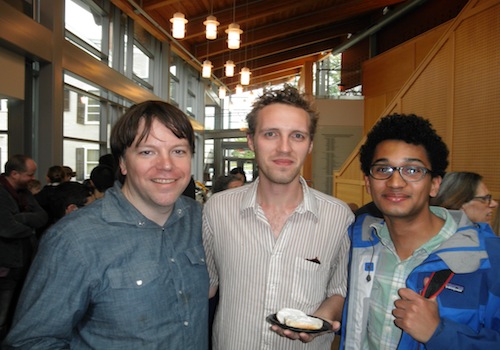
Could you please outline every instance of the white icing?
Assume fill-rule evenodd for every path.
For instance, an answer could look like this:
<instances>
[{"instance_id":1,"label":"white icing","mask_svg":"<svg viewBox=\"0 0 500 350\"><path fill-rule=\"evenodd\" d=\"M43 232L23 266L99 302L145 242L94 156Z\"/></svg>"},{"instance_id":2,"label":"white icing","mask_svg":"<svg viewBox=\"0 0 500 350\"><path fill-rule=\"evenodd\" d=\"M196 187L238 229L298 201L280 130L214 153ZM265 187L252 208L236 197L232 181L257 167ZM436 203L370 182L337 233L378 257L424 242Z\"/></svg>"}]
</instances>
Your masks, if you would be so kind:
<instances>
[{"instance_id":1,"label":"white icing","mask_svg":"<svg viewBox=\"0 0 500 350\"><path fill-rule=\"evenodd\" d=\"M284 308L279 311L276 316L279 322L288 326L296 328L309 329L320 329L323 325L323 320L313 317L311 317L299 310L288 308Z\"/></svg>"}]
</instances>

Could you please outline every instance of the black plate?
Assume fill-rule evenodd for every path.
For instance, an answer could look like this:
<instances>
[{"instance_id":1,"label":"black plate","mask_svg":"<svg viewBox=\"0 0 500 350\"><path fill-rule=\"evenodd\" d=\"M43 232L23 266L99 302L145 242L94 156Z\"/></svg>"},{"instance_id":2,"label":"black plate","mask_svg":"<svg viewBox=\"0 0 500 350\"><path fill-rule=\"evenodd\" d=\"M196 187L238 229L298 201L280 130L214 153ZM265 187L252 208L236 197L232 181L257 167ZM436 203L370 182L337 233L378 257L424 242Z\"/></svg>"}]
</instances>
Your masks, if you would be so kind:
<instances>
[{"instance_id":1,"label":"black plate","mask_svg":"<svg viewBox=\"0 0 500 350\"><path fill-rule=\"evenodd\" d=\"M307 333L311 334L324 332L327 331L332 331L332 327L330 323L318 317L313 316L309 316L312 317L317 318L323 321L323 325L320 329L316 330L312 330L296 328L288 326L285 324L280 323L277 318L276 314L272 314L266 317L266 321L270 323L271 324L276 325L282 328L283 329L287 329L296 332L300 332Z\"/></svg>"}]
</instances>

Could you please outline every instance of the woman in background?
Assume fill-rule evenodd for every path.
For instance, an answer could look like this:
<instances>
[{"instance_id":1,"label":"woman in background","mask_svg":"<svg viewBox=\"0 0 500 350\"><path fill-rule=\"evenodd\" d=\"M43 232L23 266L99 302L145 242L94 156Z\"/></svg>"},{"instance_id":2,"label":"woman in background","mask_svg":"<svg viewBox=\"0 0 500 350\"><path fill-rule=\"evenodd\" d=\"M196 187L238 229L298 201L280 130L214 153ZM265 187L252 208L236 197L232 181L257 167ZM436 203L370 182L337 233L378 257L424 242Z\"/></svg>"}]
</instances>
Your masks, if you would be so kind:
<instances>
[{"instance_id":1,"label":"woman in background","mask_svg":"<svg viewBox=\"0 0 500 350\"><path fill-rule=\"evenodd\" d=\"M481 175L471 172L450 172L445 175L440 186L439 191L436 197L431 199L431 205L441 206L448 209L463 210L471 221L476 222L485 222L492 225L492 221L495 210L498 206L498 202L493 199L486 186Z\"/></svg>"}]
</instances>

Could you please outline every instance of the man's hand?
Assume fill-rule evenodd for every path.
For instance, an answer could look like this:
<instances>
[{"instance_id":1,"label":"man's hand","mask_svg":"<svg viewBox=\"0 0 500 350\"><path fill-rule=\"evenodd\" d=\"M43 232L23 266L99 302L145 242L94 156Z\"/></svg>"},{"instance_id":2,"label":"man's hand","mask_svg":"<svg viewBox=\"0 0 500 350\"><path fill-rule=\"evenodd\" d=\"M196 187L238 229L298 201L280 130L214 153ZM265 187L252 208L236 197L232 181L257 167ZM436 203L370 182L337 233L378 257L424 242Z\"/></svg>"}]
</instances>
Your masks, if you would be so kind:
<instances>
[{"instance_id":1,"label":"man's hand","mask_svg":"<svg viewBox=\"0 0 500 350\"><path fill-rule=\"evenodd\" d=\"M394 302L396 308L391 312L395 318L394 324L407 333L419 342L426 343L434 333L440 322L440 318L437 303L434 298L430 299L427 299L408 288L403 288L398 291L398 295L402 298Z\"/></svg>"},{"instance_id":2,"label":"man's hand","mask_svg":"<svg viewBox=\"0 0 500 350\"><path fill-rule=\"evenodd\" d=\"M295 332L287 329L283 329L276 325L272 325L271 328L272 330L281 336L286 337L293 340L299 340L305 343L311 342L315 337L320 336L324 334L330 333L331 331L322 332L313 334L301 332ZM340 329L340 322L335 321L325 320L332 325L332 331L335 332Z\"/></svg>"}]
</instances>

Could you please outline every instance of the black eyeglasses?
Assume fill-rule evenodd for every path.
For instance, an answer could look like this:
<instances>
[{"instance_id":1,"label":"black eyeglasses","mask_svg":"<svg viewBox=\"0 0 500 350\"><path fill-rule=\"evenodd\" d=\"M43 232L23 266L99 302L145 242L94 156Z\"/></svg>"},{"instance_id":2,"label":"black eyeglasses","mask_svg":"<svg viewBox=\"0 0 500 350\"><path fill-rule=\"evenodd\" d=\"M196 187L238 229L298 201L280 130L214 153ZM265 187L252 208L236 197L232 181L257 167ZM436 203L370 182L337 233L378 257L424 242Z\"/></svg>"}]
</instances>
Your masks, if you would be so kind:
<instances>
[{"instance_id":1,"label":"black eyeglasses","mask_svg":"<svg viewBox=\"0 0 500 350\"><path fill-rule=\"evenodd\" d=\"M393 175L395 171L398 171L403 179L408 182L415 182L419 181L423 179L427 173L432 173L431 170L424 167L416 166L408 166L394 167L386 165L372 165L370 168L370 176L378 180L384 180L388 179Z\"/></svg>"},{"instance_id":2,"label":"black eyeglasses","mask_svg":"<svg viewBox=\"0 0 500 350\"><path fill-rule=\"evenodd\" d=\"M492 200L492 195L490 194L482 196L476 196L471 200L477 200L485 204L490 205Z\"/></svg>"}]
</instances>

